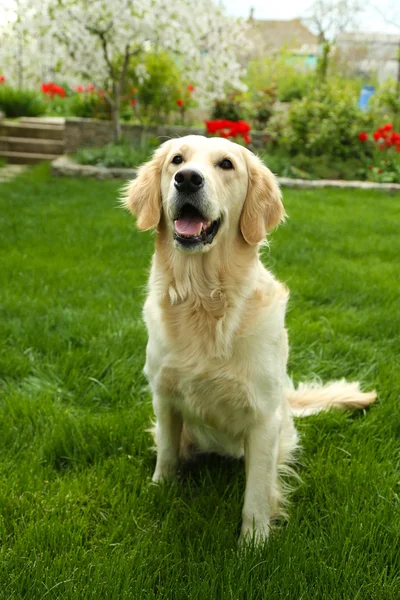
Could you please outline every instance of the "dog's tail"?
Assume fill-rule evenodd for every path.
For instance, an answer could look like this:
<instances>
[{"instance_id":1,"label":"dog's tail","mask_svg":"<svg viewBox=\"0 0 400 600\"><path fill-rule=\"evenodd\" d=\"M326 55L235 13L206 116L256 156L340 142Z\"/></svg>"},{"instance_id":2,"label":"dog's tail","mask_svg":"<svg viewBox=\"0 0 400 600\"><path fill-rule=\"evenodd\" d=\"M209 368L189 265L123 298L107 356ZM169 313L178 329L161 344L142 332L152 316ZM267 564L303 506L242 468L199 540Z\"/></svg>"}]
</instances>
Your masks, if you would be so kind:
<instances>
[{"instance_id":1,"label":"dog's tail","mask_svg":"<svg viewBox=\"0 0 400 600\"><path fill-rule=\"evenodd\" d=\"M358 382L349 383L344 379L337 381L329 382L325 385L318 382L300 383L296 390L291 382L286 391L292 413L294 416L303 417L323 411L332 409L351 410L362 409L368 406L375 401L376 397L375 391L363 393Z\"/></svg>"}]
</instances>

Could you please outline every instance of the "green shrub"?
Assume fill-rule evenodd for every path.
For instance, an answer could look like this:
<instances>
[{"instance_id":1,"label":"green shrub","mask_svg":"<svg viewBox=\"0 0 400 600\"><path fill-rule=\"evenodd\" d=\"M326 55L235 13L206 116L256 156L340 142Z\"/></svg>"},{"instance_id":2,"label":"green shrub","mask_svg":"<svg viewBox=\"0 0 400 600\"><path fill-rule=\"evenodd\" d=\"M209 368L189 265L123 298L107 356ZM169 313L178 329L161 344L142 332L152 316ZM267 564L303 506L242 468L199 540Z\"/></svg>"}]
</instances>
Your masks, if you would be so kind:
<instances>
[{"instance_id":1,"label":"green shrub","mask_svg":"<svg viewBox=\"0 0 400 600\"><path fill-rule=\"evenodd\" d=\"M138 103L137 114L142 123L160 124L168 121L170 114L179 110L177 102L183 100L185 109L193 107L194 103L188 93L187 86L190 82L185 83L180 70L171 55L167 52L147 52L145 57L141 56L146 74L146 78L139 77L137 71L138 63L133 62L128 73L126 91L127 99L132 95L132 88L134 88L134 96Z\"/></svg>"},{"instance_id":2,"label":"green shrub","mask_svg":"<svg viewBox=\"0 0 400 600\"><path fill-rule=\"evenodd\" d=\"M241 92L233 91L227 94L226 98L215 100L212 109L211 118L216 120L223 119L234 121L245 120L248 115L248 110L246 110L245 101L245 97Z\"/></svg>"},{"instance_id":3,"label":"green shrub","mask_svg":"<svg viewBox=\"0 0 400 600\"><path fill-rule=\"evenodd\" d=\"M51 116L57 116L61 117L76 116L72 111L71 107L73 100L73 96L68 96L64 98L58 96L54 96L54 98L48 98L46 101L46 115Z\"/></svg>"},{"instance_id":4,"label":"green shrub","mask_svg":"<svg viewBox=\"0 0 400 600\"><path fill-rule=\"evenodd\" d=\"M357 100L353 94L347 92L339 87L324 85L312 92L308 97L293 103L289 112L286 129L281 134L282 138L276 142L287 149L290 154L294 155L300 153L310 157L317 157L323 155L332 157L336 160L347 160L351 158L361 158L362 150L358 138L359 131L364 129L371 124L371 116L357 108Z\"/></svg>"},{"instance_id":5,"label":"green shrub","mask_svg":"<svg viewBox=\"0 0 400 600\"><path fill-rule=\"evenodd\" d=\"M272 171L279 176L288 177L296 179L333 179L356 180L362 180L366 179L366 172L364 162L360 159L354 158L346 160L334 159L328 155L324 155L313 157L306 156L300 153L295 156L291 156L281 152L274 152L272 153L264 152L261 156Z\"/></svg>"},{"instance_id":6,"label":"green shrub","mask_svg":"<svg viewBox=\"0 0 400 600\"><path fill-rule=\"evenodd\" d=\"M376 118L382 121L389 121L393 123L395 127L400 128L400 95L397 89L396 82L392 79L388 79L380 85L376 93L372 97L370 101L370 109L376 116Z\"/></svg>"},{"instance_id":7,"label":"green shrub","mask_svg":"<svg viewBox=\"0 0 400 600\"><path fill-rule=\"evenodd\" d=\"M92 148L80 149L76 154L75 158L78 163L107 167L111 167L130 168L135 167L148 160L151 156L154 150L158 145L158 139L153 139L149 140L143 140L139 145L135 146L128 145L126 142L119 145L113 144L108 144L100 148Z\"/></svg>"},{"instance_id":8,"label":"green shrub","mask_svg":"<svg viewBox=\"0 0 400 600\"><path fill-rule=\"evenodd\" d=\"M257 99L253 106L253 113L252 118L254 119L256 126L260 129L264 129L272 116L273 112L274 105L276 101L277 95L277 89L275 85L273 85L268 88L266 88L258 92Z\"/></svg>"},{"instance_id":9,"label":"green shrub","mask_svg":"<svg viewBox=\"0 0 400 600\"><path fill-rule=\"evenodd\" d=\"M24 117L36 117L45 113L46 111L46 102L40 93L30 90L20 90L4 84L0 86L0 110L9 118Z\"/></svg>"},{"instance_id":10,"label":"green shrub","mask_svg":"<svg viewBox=\"0 0 400 600\"><path fill-rule=\"evenodd\" d=\"M278 92L278 99L282 102L290 102L301 99L308 94L313 84L314 80L313 74L297 73L297 75L284 80L280 81Z\"/></svg>"},{"instance_id":11,"label":"green shrub","mask_svg":"<svg viewBox=\"0 0 400 600\"><path fill-rule=\"evenodd\" d=\"M103 96L97 90L92 92L84 92L76 93L69 98L68 102L70 114L77 117L107 120L111 120L111 110L108 103Z\"/></svg>"},{"instance_id":12,"label":"green shrub","mask_svg":"<svg viewBox=\"0 0 400 600\"><path fill-rule=\"evenodd\" d=\"M315 75L313 71L305 68L300 64L296 64L294 57L284 51L282 51L279 55L271 57L265 57L249 62L247 73L245 81L248 87L251 101L256 101L256 96L258 91L271 86L275 85L277 89L277 97L280 102L288 102L305 97L313 87L315 80Z\"/></svg>"},{"instance_id":13,"label":"green shrub","mask_svg":"<svg viewBox=\"0 0 400 600\"><path fill-rule=\"evenodd\" d=\"M389 156L386 156L384 159L376 160L374 165L371 165L369 169L366 170L367 180L383 183L400 183L400 157L393 154Z\"/></svg>"}]
</instances>

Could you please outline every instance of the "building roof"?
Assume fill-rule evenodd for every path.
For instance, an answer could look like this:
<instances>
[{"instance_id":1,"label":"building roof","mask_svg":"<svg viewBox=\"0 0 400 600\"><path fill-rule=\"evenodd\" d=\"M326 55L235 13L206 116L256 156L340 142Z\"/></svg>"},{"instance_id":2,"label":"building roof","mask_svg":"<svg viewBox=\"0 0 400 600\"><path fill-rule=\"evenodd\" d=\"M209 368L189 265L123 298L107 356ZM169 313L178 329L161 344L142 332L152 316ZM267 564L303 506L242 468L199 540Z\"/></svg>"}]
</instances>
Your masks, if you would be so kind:
<instances>
[{"instance_id":1,"label":"building roof","mask_svg":"<svg viewBox=\"0 0 400 600\"><path fill-rule=\"evenodd\" d=\"M254 19L252 12L248 21L251 31L256 35L257 41L263 47L259 49L264 53L269 53L279 51L283 46L289 50L298 52L302 47L317 48L318 44L318 37L314 34L304 25L300 19L284 20L260 20Z\"/></svg>"}]
</instances>

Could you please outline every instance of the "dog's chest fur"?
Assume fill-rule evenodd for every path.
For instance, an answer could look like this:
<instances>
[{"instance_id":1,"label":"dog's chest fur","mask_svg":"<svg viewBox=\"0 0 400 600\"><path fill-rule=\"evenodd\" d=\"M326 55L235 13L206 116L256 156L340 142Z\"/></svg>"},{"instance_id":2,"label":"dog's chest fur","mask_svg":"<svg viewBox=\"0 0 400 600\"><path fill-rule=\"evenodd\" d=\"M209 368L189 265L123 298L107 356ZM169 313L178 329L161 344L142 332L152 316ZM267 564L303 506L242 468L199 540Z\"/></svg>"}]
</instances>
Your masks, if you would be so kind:
<instances>
[{"instance_id":1,"label":"dog's chest fur","mask_svg":"<svg viewBox=\"0 0 400 600\"><path fill-rule=\"evenodd\" d=\"M181 299L170 290L162 295L150 295L145 306L145 317L149 332L149 340L147 352L146 372L154 394L161 393L182 413L185 423L195 427L200 424L233 437L240 436L245 428L257 417L257 413L261 408L258 404L258 387L265 384L278 354L284 355L283 326L286 298L286 293L270 275L267 284L253 286L252 290L241 290L234 286L220 286L216 293L209 289L192 286L190 295ZM267 366L270 359L271 369Z\"/></svg>"}]
</instances>

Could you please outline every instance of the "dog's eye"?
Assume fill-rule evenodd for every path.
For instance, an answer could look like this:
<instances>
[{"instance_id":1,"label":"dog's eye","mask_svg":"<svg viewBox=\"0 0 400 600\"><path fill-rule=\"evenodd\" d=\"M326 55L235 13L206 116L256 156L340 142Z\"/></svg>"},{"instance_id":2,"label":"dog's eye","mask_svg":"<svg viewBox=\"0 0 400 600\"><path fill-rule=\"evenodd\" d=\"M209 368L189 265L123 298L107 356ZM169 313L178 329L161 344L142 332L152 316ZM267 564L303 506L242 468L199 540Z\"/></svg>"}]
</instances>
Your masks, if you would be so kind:
<instances>
[{"instance_id":1,"label":"dog's eye","mask_svg":"<svg viewBox=\"0 0 400 600\"><path fill-rule=\"evenodd\" d=\"M221 161L218 166L224 170L230 170L234 169L232 162L229 159L225 159Z\"/></svg>"},{"instance_id":2,"label":"dog's eye","mask_svg":"<svg viewBox=\"0 0 400 600\"><path fill-rule=\"evenodd\" d=\"M181 155L177 155L172 159L172 163L175 164L181 164L183 161L183 159Z\"/></svg>"}]
</instances>

